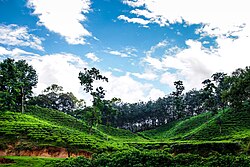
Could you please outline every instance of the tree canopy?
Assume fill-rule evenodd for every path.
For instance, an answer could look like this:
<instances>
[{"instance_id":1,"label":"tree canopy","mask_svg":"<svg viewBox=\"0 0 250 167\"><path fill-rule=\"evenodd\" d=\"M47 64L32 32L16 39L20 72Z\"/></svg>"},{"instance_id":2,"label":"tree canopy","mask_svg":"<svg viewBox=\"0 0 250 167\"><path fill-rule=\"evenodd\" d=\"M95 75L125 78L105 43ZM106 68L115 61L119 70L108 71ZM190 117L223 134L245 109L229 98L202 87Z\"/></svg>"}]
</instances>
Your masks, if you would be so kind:
<instances>
[{"instance_id":1,"label":"tree canopy","mask_svg":"<svg viewBox=\"0 0 250 167\"><path fill-rule=\"evenodd\" d=\"M24 106L26 102L26 100L30 98L32 95L32 88L36 86L38 78L35 69L24 60L20 60L16 61L13 59L7 58L0 63L0 105L1 109L7 110L11 110L20 111L24 112Z\"/></svg>"}]
</instances>

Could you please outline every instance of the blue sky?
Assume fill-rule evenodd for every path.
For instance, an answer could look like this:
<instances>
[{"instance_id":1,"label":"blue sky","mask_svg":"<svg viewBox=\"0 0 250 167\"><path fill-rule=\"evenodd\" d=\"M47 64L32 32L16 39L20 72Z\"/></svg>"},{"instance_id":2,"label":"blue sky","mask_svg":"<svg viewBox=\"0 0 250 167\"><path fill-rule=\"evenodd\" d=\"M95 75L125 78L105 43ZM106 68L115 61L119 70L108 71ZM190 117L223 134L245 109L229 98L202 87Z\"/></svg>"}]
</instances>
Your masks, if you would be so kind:
<instances>
[{"instance_id":1,"label":"blue sky","mask_svg":"<svg viewBox=\"0 0 250 167\"><path fill-rule=\"evenodd\" d=\"M39 76L39 82L34 92L38 94L49 85L55 83L64 87L65 91L71 91L78 97L90 101L89 97L83 93L77 77L79 72L85 67L96 67L111 80L108 84L99 83L107 89L107 98L119 97L126 102L146 101L150 99L156 99L170 93L173 89L173 82L177 80L183 80L186 90L202 87L201 82L216 72L224 72L229 73L238 68L250 65L249 53L250 13L245 0L223 0L219 1L213 0L205 0L202 4L197 0L88 0L0 0L0 56L1 60L7 57L18 59L25 59L36 69Z\"/></svg>"}]
</instances>

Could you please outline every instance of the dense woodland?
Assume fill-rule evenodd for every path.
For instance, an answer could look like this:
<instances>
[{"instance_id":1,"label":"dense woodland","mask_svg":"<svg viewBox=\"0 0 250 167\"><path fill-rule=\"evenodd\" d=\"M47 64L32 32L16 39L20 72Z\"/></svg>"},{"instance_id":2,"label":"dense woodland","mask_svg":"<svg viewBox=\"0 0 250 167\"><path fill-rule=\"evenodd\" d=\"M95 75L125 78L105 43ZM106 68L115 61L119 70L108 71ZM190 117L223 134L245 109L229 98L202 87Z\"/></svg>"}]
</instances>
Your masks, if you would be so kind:
<instances>
[{"instance_id":1,"label":"dense woodland","mask_svg":"<svg viewBox=\"0 0 250 167\"><path fill-rule=\"evenodd\" d=\"M32 89L36 86L38 79L36 72L33 67L29 65L25 60L20 60L16 61L9 58L0 63L0 110L13 110L19 112L25 112L26 105L36 105L41 107L55 109L75 117L86 121L90 128L90 133L93 126L100 124L127 129L135 132L154 128L171 122L200 114L209 111L216 115L218 110L228 107L230 107L238 111L249 108L250 96L250 68L247 67L243 69L239 68L229 75L221 72L215 73L210 78L203 81L203 88L199 90L193 89L184 93L185 87L184 83L180 80L173 83L176 89L168 95L155 101L141 102L131 104L121 102L121 100L115 97L110 100L105 100L105 90L100 86L94 89L93 84L97 79L107 83L109 79L99 73L101 72L95 68L87 69L79 73L79 80L85 92L90 94L93 98L93 106L85 106L84 99L78 99L70 92L65 93L62 87L55 84L53 84L37 96L32 96Z\"/></svg>"}]
</instances>

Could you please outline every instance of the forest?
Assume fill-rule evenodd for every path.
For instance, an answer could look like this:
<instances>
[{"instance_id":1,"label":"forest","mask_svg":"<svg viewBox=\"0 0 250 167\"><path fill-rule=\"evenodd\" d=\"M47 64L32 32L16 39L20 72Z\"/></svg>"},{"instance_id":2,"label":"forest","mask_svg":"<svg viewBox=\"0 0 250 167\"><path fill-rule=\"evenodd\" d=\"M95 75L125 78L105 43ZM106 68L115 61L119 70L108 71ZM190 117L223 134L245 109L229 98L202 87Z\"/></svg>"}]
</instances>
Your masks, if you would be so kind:
<instances>
[{"instance_id":1,"label":"forest","mask_svg":"<svg viewBox=\"0 0 250 167\"><path fill-rule=\"evenodd\" d=\"M238 166L250 166L250 86L250 67L240 68L229 74L218 72L202 82L203 87L199 89L185 90L185 83L180 80L174 82L175 89L169 94L156 100L142 101L135 103L124 103L120 98L105 99L106 91L101 85L94 88L95 83L108 82L110 80L94 67L89 69L85 68L79 72L78 78L84 92L92 97L92 106L87 106L84 99L79 99L71 92L65 92L62 86L53 84L35 96L32 91L38 83L38 75L35 69L24 60L16 60L8 58L0 62L0 140L0 165L6 161L13 165L24 166L29 162L41 166ZM39 158L35 155L43 157L39 151L49 155L50 159ZM63 159L58 158L61 152L66 154ZM58 153L57 157L50 152Z\"/></svg>"}]
</instances>

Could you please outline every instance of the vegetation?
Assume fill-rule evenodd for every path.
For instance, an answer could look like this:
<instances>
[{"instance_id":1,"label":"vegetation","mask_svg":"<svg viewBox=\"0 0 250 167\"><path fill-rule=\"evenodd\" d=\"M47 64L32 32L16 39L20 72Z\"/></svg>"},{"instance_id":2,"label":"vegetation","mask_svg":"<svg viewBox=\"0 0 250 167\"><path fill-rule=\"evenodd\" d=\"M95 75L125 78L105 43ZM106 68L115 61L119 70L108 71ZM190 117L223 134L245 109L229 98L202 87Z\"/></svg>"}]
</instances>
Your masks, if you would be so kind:
<instances>
[{"instance_id":1,"label":"vegetation","mask_svg":"<svg viewBox=\"0 0 250 167\"><path fill-rule=\"evenodd\" d=\"M176 156L173 156L164 151L136 151L131 150L127 151L117 152L113 154L101 154L96 156L91 160L86 159L82 157L79 157L75 159L67 159L63 161L56 163L56 166L63 167L79 166L88 167L93 167L116 166L126 166L147 167L170 167L201 166L208 167L217 166L248 167L250 164L250 159L245 155L236 156L230 155L225 155L217 154L211 155L207 157L202 157L196 154L180 154Z\"/></svg>"},{"instance_id":2,"label":"vegetation","mask_svg":"<svg viewBox=\"0 0 250 167\"><path fill-rule=\"evenodd\" d=\"M0 63L0 109L3 110L11 110L24 112L24 107L26 100L27 99L31 97L32 93L32 89L37 83L37 76L36 72L33 68L33 67L27 64L25 60L20 60L15 62L15 60L9 58L4 60L4 61Z\"/></svg>"},{"instance_id":3,"label":"vegetation","mask_svg":"<svg viewBox=\"0 0 250 167\"><path fill-rule=\"evenodd\" d=\"M36 105L45 108L49 108L57 110L70 114L73 110L86 107L83 99L78 100L73 94L72 92L63 93L63 87L60 86L56 84L52 84L52 85L43 90L43 93L39 95L34 97L29 101L29 105Z\"/></svg>"},{"instance_id":4,"label":"vegetation","mask_svg":"<svg viewBox=\"0 0 250 167\"><path fill-rule=\"evenodd\" d=\"M53 167L54 165L54 163L57 163L63 160L59 158L45 158L37 157L19 156L5 156L2 158L8 159L14 161L13 163L3 164L0 163L0 166L2 167L6 166L11 167Z\"/></svg>"},{"instance_id":5,"label":"vegetation","mask_svg":"<svg viewBox=\"0 0 250 167\"><path fill-rule=\"evenodd\" d=\"M199 90L194 89L184 93L184 85L182 81L174 81L175 90L170 94L155 101L141 102L132 104L122 103L120 99L114 98L110 100L105 99L105 91L101 86L94 88L93 83L98 80L107 82L108 78L100 74L99 70L92 68L79 73L80 82L85 92L93 97L93 106L86 106L83 100L79 100L70 92L65 93L60 85L53 84L44 90L40 95L32 97L32 89L37 83L37 76L35 70L24 61L20 60L7 59L0 63L0 154L7 155L47 155L53 157L59 157L62 153L64 157L77 156L81 155L85 157L61 159L51 159L27 157L4 156L3 162L8 159L14 164L4 164L3 166L55 166L131 166L233 166L250 166L249 154L250 148L250 68L238 69L230 75L219 73L214 74L203 82L204 86Z\"/></svg>"}]
</instances>

